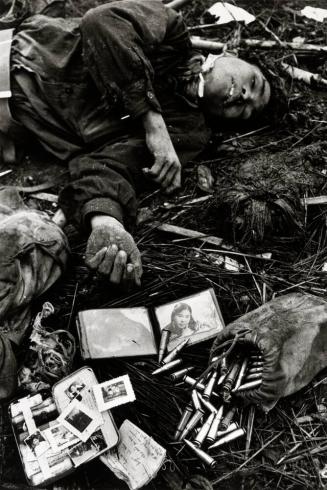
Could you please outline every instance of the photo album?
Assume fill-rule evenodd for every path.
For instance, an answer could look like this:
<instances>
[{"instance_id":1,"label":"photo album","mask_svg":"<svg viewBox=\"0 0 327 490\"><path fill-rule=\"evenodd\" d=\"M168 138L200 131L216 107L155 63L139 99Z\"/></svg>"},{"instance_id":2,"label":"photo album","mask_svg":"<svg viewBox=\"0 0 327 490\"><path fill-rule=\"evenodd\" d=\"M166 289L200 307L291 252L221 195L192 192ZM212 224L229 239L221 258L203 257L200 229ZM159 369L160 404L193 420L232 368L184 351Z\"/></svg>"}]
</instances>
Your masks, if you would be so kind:
<instances>
[{"instance_id":1,"label":"photo album","mask_svg":"<svg viewBox=\"0 0 327 490\"><path fill-rule=\"evenodd\" d=\"M170 351L182 341L188 339L188 345L192 345L215 337L224 328L224 322L213 288L155 307L152 316L146 307L93 309L79 312L77 319L77 328L80 341L81 354L84 359L104 359L118 357L128 357L154 355L158 352L155 336L155 330L159 337L164 330L170 331L169 342L167 348Z\"/></svg>"}]
</instances>

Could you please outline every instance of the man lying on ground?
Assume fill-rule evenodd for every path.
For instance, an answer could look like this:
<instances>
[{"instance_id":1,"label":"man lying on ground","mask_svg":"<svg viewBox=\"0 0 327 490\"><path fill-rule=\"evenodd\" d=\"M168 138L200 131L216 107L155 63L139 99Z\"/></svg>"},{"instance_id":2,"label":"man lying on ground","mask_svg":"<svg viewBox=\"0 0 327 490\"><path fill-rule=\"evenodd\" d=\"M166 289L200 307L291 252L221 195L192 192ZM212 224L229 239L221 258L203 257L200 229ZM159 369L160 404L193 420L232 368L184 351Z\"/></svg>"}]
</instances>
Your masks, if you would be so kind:
<instances>
[{"instance_id":1,"label":"man lying on ground","mask_svg":"<svg viewBox=\"0 0 327 490\"><path fill-rule=\"evenodd\" d=\"M247 119L256 115L266 106L270 97L270 86L258 67L231 56L216 57L211 64L201 55L192 50L189 35L181 15L166 6L159 0L120 0L91 9L82 19L53 18L48 15L33 15L25 18L16 29L11 47L11 90L10 109L16 122L33 133L47 150L62 160L69 162L71 181L60 194L59 203L68 220L90 232L86 252L86 263L92 269L108 276L112 283L126 282L139 285L142 273L141 257L132 236L127 230L132 230L137 208L137 195L145 190L151 179L169 194L181 186L181 166L196 156L205 147L210 135L205 118Z\"/></svg>"}]
</instances>

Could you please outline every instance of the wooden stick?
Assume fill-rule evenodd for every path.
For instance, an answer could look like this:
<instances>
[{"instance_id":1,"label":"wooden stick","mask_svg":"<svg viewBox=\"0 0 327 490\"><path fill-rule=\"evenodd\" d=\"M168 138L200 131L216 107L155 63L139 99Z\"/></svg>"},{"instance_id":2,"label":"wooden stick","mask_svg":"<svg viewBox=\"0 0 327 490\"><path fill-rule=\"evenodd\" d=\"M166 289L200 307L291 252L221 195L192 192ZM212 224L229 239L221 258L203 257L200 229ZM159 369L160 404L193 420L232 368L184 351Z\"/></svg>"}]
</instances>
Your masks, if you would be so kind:
<instances>
[{"instance_id":1,"label":"wooden stick","mask_svg":"<svg viewBox=\"0 0 327 490\"><path fill-rule=\"evenodd\" d=\"M241 46L251 47L255 48L268 49L279 48L306 51L322 52L327 53L327 46L323 46L310 44L305 44L293 42L286 42L281 45L276 41L268 40L250 39L246 39L241 42ZM191 39L192 46L197 49L202 49L208 51L219 53L227 46L226 44L221 42L208 40L194 36L192 36ZM238 45L233 44L228 47L238 47Z\"/></svg>"},{"instance_id":2,"label":"wooden stick","mask_svg":"<svg viewBox=\"0 0 327 490\"><path fill-rule=\"evenodd\" d=\"M308 206L309 205L320 205L327 204L327 196L325 195L321 195L323 196L307 197L301 199L301 204L304 205Z\"/></svg>"},{"instance_id":3,"label":"wooden stick","mask_svg":"<svg viewBox=\"0 0 327 490\"><path fill-rule=\"evenodd\" d=\"M186 4L193 0L172 0L172 1L166 4L166 6L174 9L178 9L185 5Z\"/></svg>"},{"instance_id":4,"label":"wooden stick","mask_svg":"<svg viewBox=\"0 0 327 490\"><path fill-rule=\"evenodd\" d=\"M284 72L288 74L294 79L301 81L309 85L311 85L313 80L319 84L327 88L327 80L322 78L320 74L315 74L305 70L295 67L292 66L286 63L283 62L280 64Z\"/></svg>"},{"instance_id":5,"label":"wooden stick","mask_svg":"<svg viewBox=\"0 0 327 490\"><path fill-rule=\"evenodd\" d=\"M200 232L185 228L169 224L163 223L165 224L158 224L157 230L175 234L188 238L193 239L199 239L203 241L214 245L221 246L223 239L218 237L212 236L208 236L205 234Z\"/></svg>"}]
</instances>

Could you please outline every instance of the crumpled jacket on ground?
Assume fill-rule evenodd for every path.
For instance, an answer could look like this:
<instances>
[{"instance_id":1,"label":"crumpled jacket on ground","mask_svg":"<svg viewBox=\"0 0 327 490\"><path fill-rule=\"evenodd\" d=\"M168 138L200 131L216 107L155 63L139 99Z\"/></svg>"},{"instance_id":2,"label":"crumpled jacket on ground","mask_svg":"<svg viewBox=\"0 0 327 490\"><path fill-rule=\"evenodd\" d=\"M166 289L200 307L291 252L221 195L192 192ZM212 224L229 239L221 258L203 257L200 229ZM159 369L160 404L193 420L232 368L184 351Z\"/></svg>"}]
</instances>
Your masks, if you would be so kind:
<instances>
[{"instance_id":1,"label":"crumpled jacket on ground","mask_svg":"<svg viewBox=\"0 0 327 490\"><path fill-rule=\"evenodd\" d=\"M17 383L16 362L12 346L20 343L29 325L31 314L31 301L44 292L59 278L66 264L69 252L67 240L63 232L45 213L29 209L25 206L16 189L0 189L0 400L11 395Z\"/></svg>"}]
</instances>

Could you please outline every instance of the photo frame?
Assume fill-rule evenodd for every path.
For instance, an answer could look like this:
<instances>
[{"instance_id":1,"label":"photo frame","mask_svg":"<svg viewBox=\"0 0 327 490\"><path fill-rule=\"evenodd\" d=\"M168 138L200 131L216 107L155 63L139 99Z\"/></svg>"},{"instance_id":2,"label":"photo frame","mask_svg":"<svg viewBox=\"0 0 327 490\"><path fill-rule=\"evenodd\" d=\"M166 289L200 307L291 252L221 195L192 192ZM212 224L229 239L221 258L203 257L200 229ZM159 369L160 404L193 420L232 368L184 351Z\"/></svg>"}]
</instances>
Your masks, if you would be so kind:
<instances>
[{"instance_id":1,"label":"photo frame","mask_svg":"<svg viewBox=\"0 0 327 490\"><path fill-rule=\"evenodd\" d=\"M188 339L188 346L196 344L215 337L224 327L224 323L220 309L213 289L210 288L203 291L163 305L155 308L155 313L161 333L167 329L170 333L169 339L166 350L170 351L176 347L181 341Z\"/></svg>"},{"instance_id":2,"label":"photo frame","mask_svg":"<svg viewBox=\"0 0 327 490\"><path fill-rule=\"evenodd\" d=\"M100 384L93 387L93 390L97 406L100 412L108 410L112 408L135 400L135 395L130 379L128 375L124 375Z\"/></svg>"}]
</instances>

